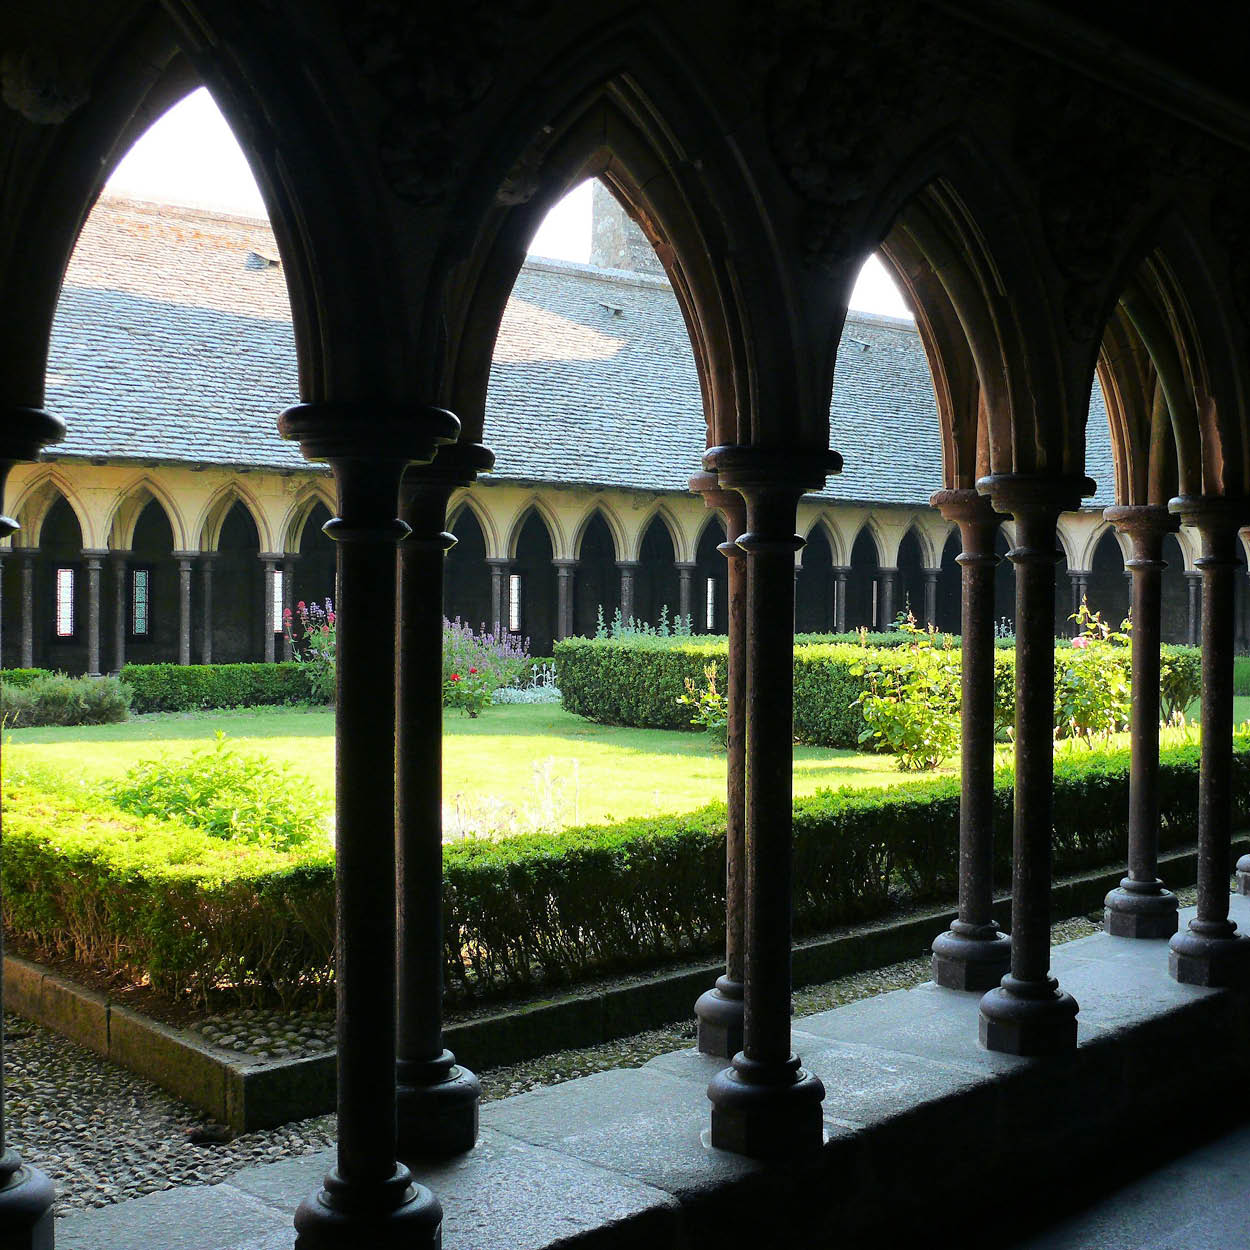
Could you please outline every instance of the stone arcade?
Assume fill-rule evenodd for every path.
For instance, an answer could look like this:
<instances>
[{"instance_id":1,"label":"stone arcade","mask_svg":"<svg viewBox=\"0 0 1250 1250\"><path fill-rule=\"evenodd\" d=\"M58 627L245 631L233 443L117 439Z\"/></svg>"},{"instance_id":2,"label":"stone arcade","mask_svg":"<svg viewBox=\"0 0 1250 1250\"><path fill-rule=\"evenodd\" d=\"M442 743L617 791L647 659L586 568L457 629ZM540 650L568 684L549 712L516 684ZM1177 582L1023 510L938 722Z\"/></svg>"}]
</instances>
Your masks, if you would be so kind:
<instances>
[{"instance_id":1,"label":"stone arcade","mask_svg":"<svg viewBox=\"0 0 1250 1250\"><path fill-rule=\"evenodd\" d=\"M484 0L437 13L384 1L59 0L7 6L1 19L0 456L6 471L66 436L47 366L57 294L78 232L107 172L151 118L200 80L210 85L245 146L265 193L290 293L301 402L280 414L280 432L333 474L338 598L338 1147L329 1172L293 1215L299 1248L439 1246L446 1186L450 1230L484 1176L507 1196L551 1154L490 1142L446 1164L406 1164L474 1140L478 1084L443 1047L439 1021L438 748L432 649L449 499L492 467L487 381L501 321L534 227L571 184L598 175L640 224L664 265L693 346L706 446L682 471L726 524L733 702L727 973L699 1007L710 1081L676 1055L656 1095L703 1179L684 1189L655 1157L648 1218L579 1234L591 1244L758 1245L835 1243L847 1227L973 1223L990 1202L1009 1220L1057 1167L1055 1106L1080 1085L1075 1164L1160 1145L1172 1102L1213 1117L1217 1088L1241 1066L1250 943L1230 917L1230 770L1238 540L1250 516L1250 235L1245 226L1250 103L1239 46L1214 12L981 0L665 5ZM942 460L938 507L961 531L965 702L960 918L935 944L935 986L910 1001L961 1032L929 1027L922 1052L1039 1082L959 1128L924 1117L953 1091L935 1079L913 1095L913 1174L895 1183L888 1130L845 1176L855 1063L790 1023L790 656L801 500L839 472L885 473L888 462L854 464L830 408L847 293L864 255L879 248L909 296L935 383ZM1131 544L1137 668L1130 862L1095 957L1049 955L1052 686L1058 519L1094 493L1084 430L1095 372L1108 402L1116 526ZM1198 910L1179 933L1175 899L1157 877L1155 691L1162 545L1179 523L1197 539L1204 671ZM1016 774L1010 943L987 915L986 570L1007 521L1017 604ZM51 1245L51 1185L11 1148L0 1155L0 1229L13 1246ZM1127 984L1133 1001L1188 1003L1184 1042L1132 1050L1106 1006ZM586 1083L547 1100L566 1109L565 1137L615 1113ZM88 585L102 578L105 544L132 537L127 518L113 531L80 535ZM570 1211L611 1191L606 1171L583 1167L561 1200ZM217 547L216 521L174 540L181 587L194 577L193 541ZM522 1107L493 1119L525 1139ZM178 647L189 647L190 608L182 608Z\"/></svg>"}]
</instances>

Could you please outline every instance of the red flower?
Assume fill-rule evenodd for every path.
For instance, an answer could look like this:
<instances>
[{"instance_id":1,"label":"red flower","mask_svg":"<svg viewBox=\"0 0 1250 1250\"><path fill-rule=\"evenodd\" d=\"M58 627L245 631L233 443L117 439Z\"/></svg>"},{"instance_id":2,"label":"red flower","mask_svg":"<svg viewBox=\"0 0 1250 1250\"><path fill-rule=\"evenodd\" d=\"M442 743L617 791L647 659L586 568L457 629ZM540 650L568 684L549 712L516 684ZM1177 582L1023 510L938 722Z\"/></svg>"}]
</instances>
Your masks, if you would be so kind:
<instances>
[{"instance_id":1,"label":"red flower","mask_svg":"<svg viewBox=\"0 0 1250 1250\"><path fill-rule=\"evenodd\" d=\"M469 667L469 674L477 674L479 670L475 667Z\"/></svg>"},{"instance_id":2,"label":"red flower","mask_svg":"<svg viewBox=\"0 0 1250 1250\"><path fill-rule=\"evenodd\" d=\"M457 682L461 680L460 674L456 673L452 673L450 676L450 681Z\"/></svg>"}]
</instances>

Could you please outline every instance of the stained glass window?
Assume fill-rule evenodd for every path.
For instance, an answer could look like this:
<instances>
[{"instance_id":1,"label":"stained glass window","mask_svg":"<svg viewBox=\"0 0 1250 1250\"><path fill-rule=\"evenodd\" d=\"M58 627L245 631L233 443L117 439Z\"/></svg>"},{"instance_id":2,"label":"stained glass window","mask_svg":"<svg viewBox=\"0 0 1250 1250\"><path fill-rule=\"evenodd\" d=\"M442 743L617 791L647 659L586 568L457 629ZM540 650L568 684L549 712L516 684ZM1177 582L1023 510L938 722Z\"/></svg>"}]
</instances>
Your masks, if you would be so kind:
<instances>
[{"instance_id":1,"label":"stained glass window","mask_svg":"<svg viewBox=\"0 0 1250 1250\"><path fill-rule=\"evenodd\" d=\"M56 568L55 581L56 592L55 609L55 629L57 637L65 638L72 637L75 631L75 614L74 610L75 586L75 569L67 567Z\"/></svg>"},{"instance_id":2,"label":"stained glass window","mask_svg":"<svg viewBox=\"0 0 1250 1250\"><path fill-rule=\"evenodd\" d=\"M134 636L146 637L150 630L150 570L145 568L135 568L131 574L131 631Z\"/></svg>"}]
</instances>

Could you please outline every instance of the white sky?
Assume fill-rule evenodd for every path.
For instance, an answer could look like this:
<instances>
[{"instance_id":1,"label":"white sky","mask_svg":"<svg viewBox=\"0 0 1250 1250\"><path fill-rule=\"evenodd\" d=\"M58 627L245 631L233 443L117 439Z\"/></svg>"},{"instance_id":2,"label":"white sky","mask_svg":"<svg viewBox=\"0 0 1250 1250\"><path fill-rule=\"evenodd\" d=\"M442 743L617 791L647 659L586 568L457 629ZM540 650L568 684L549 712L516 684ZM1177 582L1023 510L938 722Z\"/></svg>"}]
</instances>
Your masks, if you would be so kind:
<instances>
[{"instance_id":1,"label":"white sky","mask_svg":"<svg viewBox=\"0 0 1250 1250\"><path fill-rule=\"evenodd\" d=\"M265 208L245 157L208 92L201 88L170 110L150 128L118 166L108 184L109 192L127 197L265 218ZM554 207L531 242L530 254L581 262L589 260L592 186L585 182ZM883 266L875 257L868 258L850 299L851 308L905 318L911 315Z\"/></svg>"}]
</instances>

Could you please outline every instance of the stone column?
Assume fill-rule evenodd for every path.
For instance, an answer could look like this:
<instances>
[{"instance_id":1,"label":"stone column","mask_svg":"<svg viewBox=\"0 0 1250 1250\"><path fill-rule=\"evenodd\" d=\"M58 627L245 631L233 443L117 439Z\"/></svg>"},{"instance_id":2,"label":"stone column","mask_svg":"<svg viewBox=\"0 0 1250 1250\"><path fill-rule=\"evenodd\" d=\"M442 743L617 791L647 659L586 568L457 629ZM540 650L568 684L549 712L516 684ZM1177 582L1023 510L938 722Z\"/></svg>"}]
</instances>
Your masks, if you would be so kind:
<instances>
[{"instance_id":1,"label":"stone column","mask_svg":"<svg viewBox=\"0 0 1250 1250\"><path fill-rule=\"evenodd\" d=\"M295 599L294 594L294 586L295 574L299 559L297 554L288 552L284 555L282 563L283 580L282 593L283 619L276 624L281 637L282 659L287 662L293 660L293 645L285 624L287 612L293 611Z\"/></svg>"},{"instance_id":2,"label":"stone column","mask_svg":"<svg viewBox=\"0 0 1250 1250\"><path fill-rule=\"evenodd\" d=\"M10 553L10 548L0 548L0 667L3 667L3 575L6 561Z\"/></svg>"},{"instance_id":3,"label":"stone column","mask_svg":"<svg viewBox=\"0 0 1250 1250\"><path fill-rule=\"evenodd\" d=\"M893 624L896 613L895 604L898 579L898 568L880 567L878 571L879 598L877 628L883 631L888 630Z\"/></svg>"},{"instance_id":4,"label":"stone column","mask_svg":"<svg viewBox=\"0 0 1250 1250\"><path fill-rule=\"evenodd\" d=\"M938 585L942 570L926 568L923 572L924 582L924 624L929 627L936 628L937 622L937 603ZM990 610L992 616L993 605L991 601Z\"/></svg>"},{"instance_id":5,"label":"stone column","mask_svg":"<svg viewBox=\"0 0 1250 1250\"><path fill-rule=\"evenodd\" d=\"M791 1048L791 1008L793 632L793 560L803 541L795 533L797 502L805 491L823 484L826 466L836 472L841 458L744 447L722 447L708 451L704 465L717 473L719 487L737 490L745 499L747 531L738 538L747 562L746 647L746 884L743 1049L709 1085L712 1146L763 1159L818 1148L822 1142L823 1083L805 1071Z\"/></svg>"},{"instance_id":6,"label":"stone column","mask_svg":"<svg viewBox=\"0 0 1250 1250\"><path fill-rule=\"evenodd\" d=\"M491 606L493 624L496 632L507 632L509 621L509 575L514 562L508 559L488 558L487 563L491 571Z\"/></svg>"},{"instance_id":7,"label":"stone column","mask_svg":"<svg viewBox=\"0 0 1250 1250\"><path fill-rule=\"evenodd\" d=\"M7 1250L52 1250L54 1242L53 1223L54 1188L46 1175L23 1161L17 1151L8 1146L5 1133L3 1030L0 1030L0 1235ZM60 420L41 410L9 406L0 411L0 506L9 472L16 462L36 460L42 447L63 437L64 425ZM28 653L30 636L31 603L24 602L23 657ZM19 529L17 522L8 516L0 516L0 537L10 536ZM29 599L30 582L23 570L24 599ZM0 1019L3 1012L3 978L0 978ZM0 931L0 968L3 964L3 935Z\"/></svg>"},{"instance_id":8,"label":"stone column","mask_svg":"<svg viewBox=\"0 0 1250 1250\"><path fill-rule=\"evenodd\" d=\"M276 658L276 635L278 623L274 618L274 583L275 573L283 558L280 553L263 552L258 555L263 567L263 628L264 662L273 663Z\"/></svg>"},{"instance_id":9,"label":"stone column","mask_svg":"<svg viewBox=\"0 0 1250 1250\"><path fill-rule=\"evenodd\" d=\"M836 633L845 633L847 628L846 607L848 580L851 570L849 566L834 566L834 629Z\"/></svg>"},{"instance_id":10,"label":"stone column","mask_svg":"<svg viewBox=\"0 0 1250 1250\"><path fill-rule=\"evenodd\" d=\"M694 584L694 577L698 567L697 563L680 561L675 564L679 575L679 616L685 620L689 620L693 630Z\"/></svg>"},{"instance_id":11,"label":"stone column","mask_svg":"<svg viewBox=\"0 0 1250 1250\"><path fill-rule=\"evenodd\" d=\"M1104 929L1113 936L1140 938L1169 938L1178 931L1177 900L1158 876L1160 647L1161 639L1162 575L1166 565L1162 557L1165 536L1179 529L1179 519L1163 505L1107 508L1103 516L1132 541L1132 556L1127 562L1132 599L1131 769L1130 773L1128 875L1105 898Z\"/></svg>"},{"instance_id":12,"label":"stone column","mask_svg":"<svg viewBox=\"0 0 1250 1250\"><path fill-rule=\"evenodd\" d=\"M1200 633L1202 576L1201 569L1185 570L1188 600L1187 643L1191 646L1199 645Z\"/></svg>"},{"instance_id":13,"label":"stone column","mask_svg":"<svg viewBox=\"0 0 1250 1250\"><path fill-rule=\"evenodd\" d=\"M459 422L440 410L397 405L302 404L282 414L279 427L284 437L298 439L307 459L330 461L337 487L337 514L325 531L337 543L336 788L336 852L337 1162L318 1193L303 1202L295 1216L298 1250L339 1250L366 1245L384 1250L417 1247L433 1250L441 1244L441 1205L397 1160L396 1010L395 689L397 543L409 530L397 516L400 481L408 462L432 460L435 447L456 437ZM422 657L432 666L437 652Z\"/></svg>"},{"instance_id":14,"label":"stone column","mask_svg":"<svg viewBox=\"0 0 1250 1250\"><path fill-rule=\"evenodd\" d=\"M933 976L938 985L958 990L985 991L997 986L1010 968L1010 939L1000 932L993 918L994 719L995 601L996 538L1003 518L986 497L971 489L936 492L930 501L946 519L958 523L963 551L957 558L961 568L961 781L957 920L933 942Z\"/></svg>"},{"instance_id":15,"label":"stone column","mask_svg":"<svg viewBox=\"0 0 1250 1250\"><path fill-rule=\"evenodd\" d=\"M493 465L493 455L482 445L458 442L443 449L432 465L409 466L401 492L401 515L411 534L399 545L399 611L396 683L396 849L398 1013L397 1078L399 1157L450 1156L472 1149L478 1137L480 1081L444 1047L442 1029L443 967L442 682L443 581L445 554L457 540L444 531L450 493Z\"/></svg>"},{"instance_id":16,"label":"stone column","mask_svg":"<svg viewBox=\"0 0 1250 1250\"><path fill-rule=\"evenodd\" d=\"M129 596L128 571L128 553L124 551L113 551L111 555L115 591L114 612L114 645L113 670L119 673L126 664L126 644L129 628L128 600Z\"/></svg>"},{"instance_id":17,"label":"stone column","mask_svg":"<svg viewBox=\"0 0 1250 1250\"><path fill-rule=\"evenodd\" d=\"M21 563L21 610L22 622L21 645L21 667L30 668L34 666L34 627L35 605L34 583L35 579L35 560L39 553L37 548L27 547L20 549Z\"/></svg>"},{"instance_id":18,"label":"stone column","mask_svg":"<svg viewBox=\"0 0 1250 1250\"><path fill-rule=\"evenodd\" d=\"M99 676L101 672L101 572L104 561L108 554L107 550L83 549L86 578L87 603L86 629L87 675Z\"/></svg>"},{"instance_id":19,"label":"stone column","mask_svg":"<svg viewBox=\"0 0 1250 1250\"><path fill-rule=\"evenodd\" d=\"M1091 574L1091 570L1076 570L1068 569L1071 586L1071 601L1072 605L1071 614L1076 616L1082 602L1087 598ZM1074 634L1079 632L1079 627L1073 622L1069 632Z\"/></svg>"},{"instance_id":20,"label":"stone column","mask_svg":"<svg viewBox=\"0 0 1250 1250\"><path fill-rule=\"evenodd\" d=\"M202 626L201 649L201 663L210 665L213 661L213 639L214 627L213 604L213 564L218 553L212 552L200 553Z\"/></svg>"},{"instance_id":21,"label":"stone column","mask_svg":"<svg viewBox=\"0 0 1250 1250\"><path fill-rule=\"evenodd\" d=\"M185 666L191 663L192 608L191 599L191 583L193 566L198 553L193 551L174 551L173 555L177 561L179 574L179 664Z\"/></svg>"},{"instance_id":22,"label":"stone column","mask_svg":"<svg viewBox=\"0 0 1250 1250\"><path fill-rule=\"evenodd\" d=\"M1050 975L1051 834L1053 819L1054 622L1058 516L1076 507L1095 487L1087 478L1030 474L1001 474L982 479L977 488L989 495L995 510L1015 518L1015 542L1008 556L1015 568L1016 591L1015 758L1011 970L980 1002L980 1040L987 1049L1027 1056L1055 1054L1076 1048L1078 1003Z\"/></svg>"},{"instance_id":23,"label":"stone column","mask_svg":"<svg viewBox=\"0 0 1250 1250\"><path fill-rule=\"evenodd\" d=\"M1184 524L1198 530L1202 552L1196 562L1202 578L1202 644L1201 747L1198 807L1198 913L1185 930L1171 937L1170 972L1181 983L1214 986L1244 985L1250 977L1250 942L1229 917L1229 893L1231 821L1235 580L1240 566L1237 557L1238 530L1250 513L1250 501L1211 496L1173 499L1170 506Z\"/></svg>"},{"instance_id":24,"label":"stone column","mask_svg":"<svg viewBox=\"0 0 1250 1250\"><path fill-rule=\"evenodd\" d=\"M553 561L557 576L557 607L556 640L570 638L574 632L574 595L576 571L579 562L574 559L557 559Z\"/></svg>"},{"instance_id":25,"label":"stone column","mask_svg":"<svg viewBox=\"0 0 1250 1250\"><path fill-rule=\"evenodd\" d=\"M719 489L715 473L699 473L690 479L691 490L702 495L707 506L721 511L727 538L717 549L727 560L727 618L728 644L726 694L727 710L726 760L727 764L726 875L726 968L714 987L702 994L695 1004L698 1049L703 1053L731 1060L743 1047L744 997L746 727L746 555L736 541L746 531L743 499L736 491Z\"/></svg>"},{"instance_id":26,"label":"stone column","mask_svg":"<svg viewBox=\"0 0 1250 1250\"><path fill-rule=\"evenodd\" d=\"M635 603L636 575L641 563L637 561L618 561L617 566L620 572L620 599L622 619L626 624L635 617Z\"/></svg>"}]
</instances>

